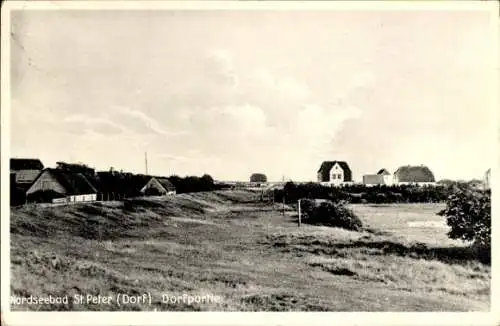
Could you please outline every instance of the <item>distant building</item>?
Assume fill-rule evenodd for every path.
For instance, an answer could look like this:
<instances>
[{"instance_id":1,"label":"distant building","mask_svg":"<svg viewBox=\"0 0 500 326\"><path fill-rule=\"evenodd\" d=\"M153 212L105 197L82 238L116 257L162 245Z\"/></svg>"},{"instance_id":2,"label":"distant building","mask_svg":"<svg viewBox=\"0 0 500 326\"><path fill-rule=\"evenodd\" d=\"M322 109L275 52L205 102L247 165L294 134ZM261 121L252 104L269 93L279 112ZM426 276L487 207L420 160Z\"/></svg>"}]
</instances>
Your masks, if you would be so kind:
<instances>
[{"instance_id":1,"label":"distant building","mask_svg":"<svg viewBox=\"0 0 500 326\"><path fill-rule=\"evenodd\" d=\"M74 202L95 201L97 197L97 190L86 178L83 174L70 172L59 169L55 169L47 168L42 171L34 181L27 191L26 194L28 202Z\"/></svg>"},{"instance_id":2,"label":"distant building","mask_svg":"<svg viewBox=\"0 0 500 326\"><path fill-rule=\"evenodd\" d=\"M13 179L17 186L24 187L27 189L43 169L44 167L42 163L39 159L12 158L10 161L10 173L14 175Z\"/></svg>"},{"instance_id":3,"label":"distant building","mask_svg":"<svg viewBox=\"0 0 500 326\"><path fill-rule=\"evenodd\" d=\"M42 163L39 159L13 158L10 161L10 205L20 205L26 203L26 192L33 182L43 169L44 167Z\"/></svg>"},{"instance_id":4,"label":"distant building","mask_svg":"<svg viewBox=\"0 0 500 326\"><path fill-rule=\"evenodd\" d=\"M352 172L348 164L344 161L323 161L317 173L318 182L323 184L334 185L339 185L347 183L352 183Z\"/></svg>"},{"instance_id":5,"label":"distant building","mask_svg":"<svg viewBox=\"0 0 500 326\"><path fill-rule=\"evenodd\" d=\"M392 184L393 180L392 179L392 175L385 169L380 169L377 174L368 175L364 175L363 178L363 184L368 185L388 185Z\"/></svg>"},{"instance_id":6,"label":"distant building","mask_svg":"<svg viewBox=\"0 0 500 326\"><path fill-rule=\"evenodd\" d=\"M393 181L394 184L411 184L432 185L436 184L434 175L432 171L428 167L423 165L417 166L412 166L409 165L405 166L401 166L394 172Z\"/></svg>"},{"instance_id":7,"label":"distant building","mask_svg":"<svg viewBox=\"0 0 500 326\"><path fill-rule=\"evenodd\" d=\"M176 189L172 183L166 178L162 177L151 177L144 187L139 191L145 195L156 195L160 196L167 195L171 195L176 193Z\"/></svg>"}]
</instances>

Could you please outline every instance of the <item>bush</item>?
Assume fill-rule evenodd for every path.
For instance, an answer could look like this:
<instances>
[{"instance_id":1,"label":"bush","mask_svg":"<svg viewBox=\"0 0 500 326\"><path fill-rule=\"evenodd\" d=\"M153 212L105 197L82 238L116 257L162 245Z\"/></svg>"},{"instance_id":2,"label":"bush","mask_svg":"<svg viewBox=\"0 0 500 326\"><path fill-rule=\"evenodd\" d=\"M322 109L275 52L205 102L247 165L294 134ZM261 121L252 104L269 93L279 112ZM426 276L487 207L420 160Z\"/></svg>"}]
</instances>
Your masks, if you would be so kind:
<instances>
[{"instance_id":1,"label":"bush","mask_svg":"<svg viewBox=\"0 0 500 326\"><path fill-rule=\"evenodd\" d=\"M267 176L265 174L259 173L255 173L250 176L250 182L259 182L263 183L267 182Z\"/></svg>"},{"instance_id":2,"label":"bush","mask_svg":"<svg viewBox=\"0 0 500 326\"><path fill-rule=\"evenodd\" d=\"M355 215L353 211L349 209L344 201L334 202L326 201L318 203L310 200L306 200L301 203L301 208L306 216L305 221L312 224L318 224L342 228L350 230L359 231L362 229L362 221Z\"/></svg>"},{"instance_id":3,"label":"bush","mask_svg":"<svg viewBox=\"0 0 500 326\"><path fill-rule=\"evenodd\" d=\"M180 194L181 193L200 192L207 191L211 191L219 189L215 184L213 179L210 175L206 174L201 177L191 176L187 176L183 178L175 175L168 177L169 181L173 184L176 189L176 193Z\"/></svg>"},{"instance_id":4,"label":"bush","mask_svg":"<svg viewBox=\"0 0 500 326\"><path fill-rule=\"evenodd\" d=\"M490 191L485 191L475 190L465 187L457 187L449 197L446 202L446 208L438 214L447 217L447 224L452 228L447 235L453 239L459 239L472 242L475 247L481 250L490 251L491 247L491 195Z\"/></svg>"}]
</instances>

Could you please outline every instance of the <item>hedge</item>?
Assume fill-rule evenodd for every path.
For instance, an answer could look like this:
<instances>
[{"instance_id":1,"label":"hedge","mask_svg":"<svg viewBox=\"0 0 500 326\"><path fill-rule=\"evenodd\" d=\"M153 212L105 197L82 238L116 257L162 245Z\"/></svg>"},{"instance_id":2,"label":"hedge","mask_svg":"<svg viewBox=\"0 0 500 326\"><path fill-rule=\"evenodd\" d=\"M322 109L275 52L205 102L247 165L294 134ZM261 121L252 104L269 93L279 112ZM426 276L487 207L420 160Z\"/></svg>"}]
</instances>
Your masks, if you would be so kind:
<instances>
[{"instance_id":1,"label":"hedge","mask_svg":"<svg viewBox=\"0 0 500 326\"><path fill-rule=\"evenodd\" d=\"M400 185L395 185L391 186L383 185L368 187L364 185L349 185L338 187L328 187L316 183L296 184L292 182L287 182L282 190L274 190L275 200L281 202L284 195L286 203L293 203L300 199L308 198L313 199L326 199L336 201L342 200L351 203L368 203L379 204L402 203L425 203L444 202L453 190L453 186L438 186Z\"/></svg>"}]
</instances>

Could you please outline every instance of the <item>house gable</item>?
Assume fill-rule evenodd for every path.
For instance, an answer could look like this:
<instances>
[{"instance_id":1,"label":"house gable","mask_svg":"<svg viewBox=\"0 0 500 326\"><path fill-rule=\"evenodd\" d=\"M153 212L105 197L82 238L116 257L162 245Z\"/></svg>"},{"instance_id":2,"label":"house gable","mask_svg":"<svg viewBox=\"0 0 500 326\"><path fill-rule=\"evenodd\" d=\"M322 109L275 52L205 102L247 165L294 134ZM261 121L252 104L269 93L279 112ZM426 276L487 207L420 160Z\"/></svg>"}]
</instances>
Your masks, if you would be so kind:
<instances>
[{"instance_id":1,"label":"house gable","mask_svg":"<svg viewBox=\"0 0 500 326\"><path fill-rule=\"evenodd\" d=\"M167 191L164 188L156 178L152 177L140 191L141 193L145 193L148 189L156 189L158 192L163 193Z\"/></svg>"},{"instance_id":2,"label":"house gable","mask_svg":"<svg viewBox=\"0 0 500 326\"><path fill-rule=\"evenodd\" d=\"M26 194L31 194L40 191L52 190L53 191L63 195L68 193L68 189L61 184L57 177L47 169L40 173L33 183L26 192Z\"/></svg>"},{"instance_id":3,"label":"house gable","mask_svg":"<svg viewBox=\"0 0 500 326\"><path fill-rule=\"evenodd\" d=\"M33 182L40 173L40 170L18 170L11 173L15 175L15 182L21 184L29 184Z\"/></svg>"},{"instance_id":4,"label":"house gable","mask_svg":"<svg viewBox=\"0 0 500 326\"><path fill-rule=\"evenodd\" d=\"M27 193L33 193L37 191L44 191L49 190L66 195L73 195L94 194L98 192L93 185L85 178L85 176L79 173L70 173L57 169L52 169L48 168L43 170L35 180L32 185L28 190Z\"/></svg>"},{"instance_id":5,"label":"house gable","mask_svg":"<svg viewBox=\"0 0 500 326\"><path fill-rule=\"evenodd\" d=\"M318 182L330 182L332 175L332 170L336 171L336 175L341 174L341 178L340 182L352 182L352 173L348 165L345 161L324 161L321 165L320 169L318 171Z\"/></svg>"}]
</instances>

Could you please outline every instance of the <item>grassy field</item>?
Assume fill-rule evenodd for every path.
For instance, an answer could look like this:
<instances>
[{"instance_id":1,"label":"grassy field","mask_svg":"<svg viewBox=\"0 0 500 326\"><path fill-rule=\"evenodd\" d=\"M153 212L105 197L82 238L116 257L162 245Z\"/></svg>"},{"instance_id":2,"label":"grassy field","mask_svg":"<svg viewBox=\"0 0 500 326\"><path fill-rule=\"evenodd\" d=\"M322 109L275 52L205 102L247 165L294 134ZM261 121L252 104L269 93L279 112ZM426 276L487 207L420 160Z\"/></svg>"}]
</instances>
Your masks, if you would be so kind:
<instances>
[{"instance_id":1,"label":"grassy field","mask_svg":"<svg viewBox=\"0 0 500 326\"><path fill-rule=\"evenodd\" d=\"M25 207L12 209L11 217L11 294L17 296L68 296L70 303L61 305L12 305L13 310L150 310L275 311L489 311L490 266L477 261L462 243L447 239L445 227L412 226L411 222L431 221L442 222L443 218L434 214L442 208L438 205L353 205L353 209L360 217L367 228L365 232L352 232L340 229L304 224L298 229L294 211L288 211L285 216L270 206L258 202L258 194L241 190L177 195L166 200L139 200L41 208ZM75 304L71 299L75 294L113 296L119 293L138 296L149 292L153 304L143 303L118 305L114 299L110 304ZM184 294L221 296L220 302L162 302L162 294L179 296Z\"/></svg>"}]
</instances>

